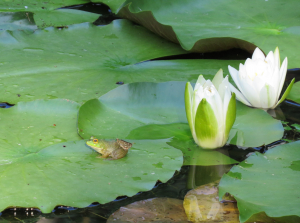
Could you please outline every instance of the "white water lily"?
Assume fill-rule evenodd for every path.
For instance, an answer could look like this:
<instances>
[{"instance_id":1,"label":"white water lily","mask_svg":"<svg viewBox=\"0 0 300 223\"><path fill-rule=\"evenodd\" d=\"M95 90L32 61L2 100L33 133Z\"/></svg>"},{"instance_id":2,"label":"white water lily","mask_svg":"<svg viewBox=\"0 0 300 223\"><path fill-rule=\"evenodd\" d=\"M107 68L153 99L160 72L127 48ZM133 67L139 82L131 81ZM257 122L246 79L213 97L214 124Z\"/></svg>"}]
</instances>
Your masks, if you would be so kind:
<instances>
[{"instance_id":1,"label":"white water lily","mask_svg":"<svg viewBox=\"0 0 300 223\"><path fill-rule=\"evenodd\" d=\"M212 81L204 79L202 75L200 75L196 83L194 90L189 82L186 83L185 96L185 105L187 118L194 140L200 147L207 149L213 149L224 146L227 141L229 134L236 117L236 106L235 93L231 94L229 86L228 77L223 78L223 72L221 68L217 73Z\"/></svg>"},{"instance_id":2,"label":"white water lily","mask_svg":"<svg viewBox=\"0 0 300 223\"><path fill-rule=\"evenodd\" d=\"M239 90L230 84L231 91L235 92L238 100L249 106L254 107L265 109L274 109L278 105L286 98L290 91L294 82L294 78L283 95L279 101L279 97L285 80L287 69L287 59L286 57L280 67L280 56L278 47L274 50L274 54L271 50L265 58L264 53L258 48L256 48L252 56L252 59L248 58L244 65L240 63L239 71L232 67L228 66L229 71L233 79Z\"/></svg>"}]
</instances>

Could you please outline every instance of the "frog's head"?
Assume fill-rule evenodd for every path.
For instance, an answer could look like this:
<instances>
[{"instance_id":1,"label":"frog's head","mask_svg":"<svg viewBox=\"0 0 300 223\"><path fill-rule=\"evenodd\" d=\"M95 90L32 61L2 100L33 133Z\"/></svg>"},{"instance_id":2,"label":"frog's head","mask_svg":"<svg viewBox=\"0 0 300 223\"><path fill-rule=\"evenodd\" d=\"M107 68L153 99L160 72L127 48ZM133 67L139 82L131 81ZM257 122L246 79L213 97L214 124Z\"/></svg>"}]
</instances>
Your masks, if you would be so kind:
<instances>
[{"instance_id":1,"label":"frog's head","mask_svg":"<svg viewBox=\"0 0 300 223\"><path fill-rule=\"evenodd\" d=\"M94 149L99 152L101 152L102 148L103 150L103 146L101 142L102 141L100 141L96 138L93 136L90 137L90 138L86 143L88 146Z\"/></svg>"}]
</instances>

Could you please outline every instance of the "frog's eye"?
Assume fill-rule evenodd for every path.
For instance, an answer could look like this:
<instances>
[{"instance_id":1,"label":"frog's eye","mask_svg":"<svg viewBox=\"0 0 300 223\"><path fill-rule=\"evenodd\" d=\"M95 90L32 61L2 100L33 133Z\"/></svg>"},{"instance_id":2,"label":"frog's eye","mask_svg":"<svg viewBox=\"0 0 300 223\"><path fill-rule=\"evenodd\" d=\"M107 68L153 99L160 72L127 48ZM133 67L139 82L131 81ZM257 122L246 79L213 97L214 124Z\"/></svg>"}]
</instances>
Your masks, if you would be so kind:
<instances>
[{"instance_id":1,"label":"frog's eye","mask_svg":"<svg viewBox=\"0 0 300 223\"><path fill-rule=\"evenodd\" d=\"M93 143L98 143L98 139L93 139Z\"/></svg>"}]
</instances>

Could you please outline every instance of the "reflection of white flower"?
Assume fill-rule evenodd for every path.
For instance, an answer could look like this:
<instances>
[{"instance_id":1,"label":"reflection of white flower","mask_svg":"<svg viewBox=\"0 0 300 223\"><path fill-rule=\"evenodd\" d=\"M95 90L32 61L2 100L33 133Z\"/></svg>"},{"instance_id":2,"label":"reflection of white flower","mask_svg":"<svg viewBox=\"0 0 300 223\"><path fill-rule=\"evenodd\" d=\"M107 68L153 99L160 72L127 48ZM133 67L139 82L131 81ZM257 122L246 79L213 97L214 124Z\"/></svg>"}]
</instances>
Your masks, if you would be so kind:
<instances>
[{"instance_id":1,"label":"reflection of white flower","mask_svg":"<svg viewBox=\"0 0 300 223\"><path fill-rule=\"evenodd\" d=\"M186 84L185 95L185 105L187 118L194 139L197 144L203 148L209 149L213 149L224 146L228 138L230 130L235 120L236 114L236 105L235 94L231 94L229 87L228 76L224 78L222 68L217 73L212 81L204 79L202 75L200 75L196 83L194 90L189 82Z\"/></svg>"},{"instance_id":2,"label":"reflection of white flower","mask_svg":"<svg viewBox=\"0 0 300 223\"><path fill-rule=\"evenodd\" d=\"M280 68L280 58L279 51L278 47L274 50L274 54L271 50L268 55L265 57L262 51L258 48L256 48L253 54L252 59L248 58L244 65L240 63L239 71L232 67L228 66L229 71L235 83L240 91L230 84L231 91L235 92L238 100L249 106L265 109L273 109L285 99L289 93L295 80L293 80L290 84L281 99L279 101L279 97L285 80L287 69L287 58L285 58Z\"/></svg>"}]
</instances>

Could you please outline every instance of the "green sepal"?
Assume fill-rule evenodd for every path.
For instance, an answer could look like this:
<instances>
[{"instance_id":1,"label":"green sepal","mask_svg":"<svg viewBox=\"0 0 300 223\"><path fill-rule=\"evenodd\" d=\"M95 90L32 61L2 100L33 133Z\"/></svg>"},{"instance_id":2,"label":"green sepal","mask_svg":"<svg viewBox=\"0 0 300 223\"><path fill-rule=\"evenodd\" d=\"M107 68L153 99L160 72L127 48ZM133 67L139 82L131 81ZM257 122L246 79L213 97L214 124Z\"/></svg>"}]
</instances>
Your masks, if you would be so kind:
<instances>
[{"instance_id":1,"label":"green sepal","mask_svg":"<svg viewBox=\"0 0 300 223\"><path fill-rule=\"evenodd\" d=\"M236 96L233 92L230 100L228 104L227 115L226 113L225 128L225 133L224 140L228 141L227 140L229 135L229 133L235 121L236 117Z\"/></svg>"},{"instance_id":2,"label":"green sepal","mask_svg":"<svg viewBox=\"0 0 300 223\"><path fill-rule=\"evenodd\" d=\"M295 78L293 78L293 79L289 85L281 98L277 103L275 107L272 108L278 107L277 106L281 103L282 103L289 94L295 81Z\"/></svg>"},{"instance_id":3,"label":"green sepal","mask_svg":"<svg viewBox=\"0 0 300 223\"><path fill-rule=\"evenodd\" d=\"M195 119L195 128L196 136L201 147L205 148L209 148L211 149L216 148L215 145L215 141L219 130L218 128L218 124L214 111L211 106L206 100L204 97L199 104L196 114Z\"/></svg>"},{"instance_id":4,"label":"green sepal","mask_svg":"<svg viewBox=\"0 0 300 223\"><path fill-rule=\"evenodd\" d=\"M192 112L192 104L191 100L193 92L193 89L190 83L191 82L187 82L185 88L185 105L186 115L190 128L192 132L194 131Z\"/></svg>"}]
</instances>

